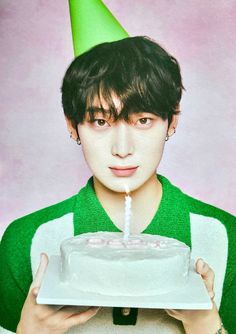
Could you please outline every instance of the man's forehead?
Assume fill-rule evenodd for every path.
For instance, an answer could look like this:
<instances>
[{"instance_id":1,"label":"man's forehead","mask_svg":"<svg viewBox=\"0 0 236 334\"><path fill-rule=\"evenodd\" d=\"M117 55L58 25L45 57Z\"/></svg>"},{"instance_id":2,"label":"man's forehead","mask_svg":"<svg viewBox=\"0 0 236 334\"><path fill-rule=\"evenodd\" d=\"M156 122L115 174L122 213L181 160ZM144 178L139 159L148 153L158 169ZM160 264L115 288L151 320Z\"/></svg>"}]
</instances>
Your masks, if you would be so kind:
<instances>
[{"instance_id":1,"label":"man's forehead","mask_svg":"<svg viewBox=\"0 0 236 334\"><path fill-rule=\"evenodd\" d=\"M100 96L95 96L90 105L89 108L92 108L94 111L101 112L109 113L110 112L110 108L109 104L103 96L102 95ZM111 94L111 98L113 105L118 113L121 111L123 106L121 101L119 97L113 93Z\"/></svg>"},{"instance_id":2,"label":"man's forehead","mask_svg":"<svg viewBox=\"0 0 236 334\"><path fill-rule=\"evenodd\" d=\"M93 114L97 113L101 113L105 116L112 117L114 117L118 119L123 117L128 119L130 115L139 114L144 114L149 113L157 115L155 111L151 111L141 109L134 106L129 106L129 108L124 108L123 102L121 100L116 94L112 92L107 101L101 93L100 96L97 95L88 101L86 112L90 118Z\"/></svg>"}]
</instances>

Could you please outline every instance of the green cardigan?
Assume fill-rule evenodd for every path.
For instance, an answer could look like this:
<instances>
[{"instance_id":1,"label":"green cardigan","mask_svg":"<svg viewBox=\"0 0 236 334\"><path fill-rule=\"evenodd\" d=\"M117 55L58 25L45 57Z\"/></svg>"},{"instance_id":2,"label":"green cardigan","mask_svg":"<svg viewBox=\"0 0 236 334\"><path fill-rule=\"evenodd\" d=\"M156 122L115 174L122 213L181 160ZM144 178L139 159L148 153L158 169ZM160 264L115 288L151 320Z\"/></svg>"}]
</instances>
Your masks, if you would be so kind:
<instances>
[{"instance_id":1,"label":"green cardigan","mask_svg":"<svg viewBox=\"0 0 236 334\"><path fill-rule=\"evenodd\" d=\"M54 223L62 217L66 221L71 219L72 235L76 235L87 232L108 231L120 231L112 222L96 196L93 185L93 179L90 178L86 186L79 191L79 193L61 202L25 216L16 220L9 225L3 236L0 247L0 294L1 298L0 309L0 326L14 332L19 321L21 310L28 292L32 279L32 254L39 254L43 249L37 249L37 233L53 223L54 228L51 240L55 245L58 226ZM225 327L230 334L236 334L236 219L233 215L213 206L200 201L185 194L165 177L158 174L157 176L162 185L163 193L160 204L155 215L149 225L142 233L157 234L178 239L190 246L197 256L204 253L203 240L209 232L206 244L210 250L211 257L207 257L207 250L204 258L214 270L218 281L218 307ZM113 310L113 324L126 324L119 310ZM134 324L138 313L134 310L127 324ZM50 248L50 238L47 234L45 241L46 250ZM221 247L225 250L225 257L219 258ZM222 277L222 269L217 277L217 268L225 268ZM60 239L56 245L59 253Z\"/></svg>"}]
</instances>

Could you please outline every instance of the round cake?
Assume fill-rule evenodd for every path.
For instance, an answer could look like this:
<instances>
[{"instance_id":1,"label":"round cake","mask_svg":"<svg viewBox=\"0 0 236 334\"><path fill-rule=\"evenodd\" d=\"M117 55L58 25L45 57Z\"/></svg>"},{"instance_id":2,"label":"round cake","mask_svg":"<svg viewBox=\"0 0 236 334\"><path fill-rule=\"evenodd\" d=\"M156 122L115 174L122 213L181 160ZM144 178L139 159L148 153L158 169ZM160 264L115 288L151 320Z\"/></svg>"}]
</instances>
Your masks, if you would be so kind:
<instances>
[{"instance_id":1,"label":"round cake","mask_svg":"<svg viewBox=\"0 0 236 334\"><path fill-rule=\"evenodd\" d=\"M154 235L145 234L131 235L126 243L123 239L123 233L115 232L97 232L95 233L86 233L63 241L60 248L61 256L61 282L68 284L72 287L83 291L118 296L145 296L163 293L167 293L181 287L187 282L188 276L190 256L190 249L186 244L175 239Z\"/></svg>"}]
</instances>

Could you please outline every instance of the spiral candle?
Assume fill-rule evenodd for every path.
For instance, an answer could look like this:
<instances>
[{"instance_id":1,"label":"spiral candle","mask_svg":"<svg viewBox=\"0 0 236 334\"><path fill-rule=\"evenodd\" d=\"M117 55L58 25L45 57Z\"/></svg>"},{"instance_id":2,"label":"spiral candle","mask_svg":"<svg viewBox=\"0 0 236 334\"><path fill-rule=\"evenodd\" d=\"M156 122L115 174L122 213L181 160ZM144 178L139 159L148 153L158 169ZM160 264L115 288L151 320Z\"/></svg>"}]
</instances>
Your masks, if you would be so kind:
<instances>
[{"instance_id":1,"label":"spiral candle","mask_svg":"<svg viewBox=\"0 0 236 334\"><path fill-rule=\"evenodd\" d=\"M125 242L128 240L130 233L130 224L132 212L131 209L131 205L132 199L129 195L129 189L125 184L125 190L127 195L125 197L125 213L124 232L124 236L123 238Z\"/></svg>"}]
</instances>

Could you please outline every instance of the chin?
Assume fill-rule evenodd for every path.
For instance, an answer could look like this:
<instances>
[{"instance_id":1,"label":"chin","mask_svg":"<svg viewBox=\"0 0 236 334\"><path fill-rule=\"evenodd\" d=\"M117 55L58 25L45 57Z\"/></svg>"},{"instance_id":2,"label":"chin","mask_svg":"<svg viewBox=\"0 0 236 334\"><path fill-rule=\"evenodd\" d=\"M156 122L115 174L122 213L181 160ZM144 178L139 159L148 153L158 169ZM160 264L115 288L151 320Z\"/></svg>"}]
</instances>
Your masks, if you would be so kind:
<instances>
[{"instance_id":1,"label":"chin","mask_svg":"<svg viewBox=\"0 0 236 334\"><path fill-rule=\"evenodd\" d=\"M146 178L145 180L140 180L142 179L132 176L134 177L116 177L106 178L105 180L97 178L98 181L105 187L110 190L114 192L121 193L125 193L125 185L128 186L130 192L136 191L138 189L146 182Z\"/></svg>"}]
</instances>

